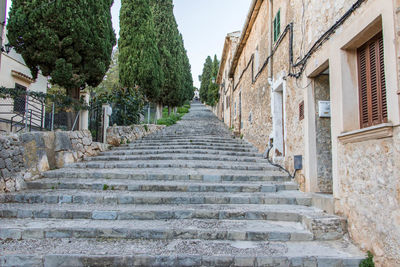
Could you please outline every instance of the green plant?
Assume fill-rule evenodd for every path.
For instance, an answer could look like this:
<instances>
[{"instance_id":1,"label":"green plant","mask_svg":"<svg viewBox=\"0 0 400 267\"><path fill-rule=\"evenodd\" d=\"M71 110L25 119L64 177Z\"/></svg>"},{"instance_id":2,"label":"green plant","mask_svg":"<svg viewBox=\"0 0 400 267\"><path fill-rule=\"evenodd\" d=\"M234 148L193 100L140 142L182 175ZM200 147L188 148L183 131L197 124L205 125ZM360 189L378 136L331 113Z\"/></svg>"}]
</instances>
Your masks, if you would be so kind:
<instances>
[{"instance_id":1,"label":"green plant","mask_svg":"<svg viewBox=\"0 0 400 267\"><path fill-rule=\"evenodd\" d=\"M103 186L103 191L105 191L109 189L109 186L105 184Z\"/></svg>"},{"instance_id":2,"label":"green plant","mask_svg":"<svg viewBox=\"0 0 400 267\"><path fill-rule=\"evenodd\" d=\"M129 139L125 142L128 144L132 143L131 142Z\"/></svg>"},{"instance_id":3,"label":"green plant","mask_svg":"<svg viewBox=\"0 0 400 267\"><path fill-rule=\"evenodd\" d=\"M240 136L240 139L243 139L244 135L242 133Z\"/></svg>"},{"instance_id":4,"label":"green plant","mask_svg":"<svg viewBox=\"0 0 400 267\"><path fill-rule=\"evenodd\" d=\"M148 132L149 130L148 125L145 124L144 127L145 131Z\"/></svg>"},{"instance_id":5,"label":"green plant","mask_svg":"<svg viewBox=\"0 0 400 267\"><path fill-rule=\"evenodd\" d=\"M360 262L360 263L359 267L375 267L373 259L373 255L369 250L367 253L367 258Z\"/></svg>"},{"instance_id":6,"label":"green plant","mask_svg":"<svg viewBox=\"0 0 400 267\"><path fill-rule=\"evenodd\" d=\"M111 190L115 190L115 187L113 186L112 185Z\"/></svg>"}]
</instances>

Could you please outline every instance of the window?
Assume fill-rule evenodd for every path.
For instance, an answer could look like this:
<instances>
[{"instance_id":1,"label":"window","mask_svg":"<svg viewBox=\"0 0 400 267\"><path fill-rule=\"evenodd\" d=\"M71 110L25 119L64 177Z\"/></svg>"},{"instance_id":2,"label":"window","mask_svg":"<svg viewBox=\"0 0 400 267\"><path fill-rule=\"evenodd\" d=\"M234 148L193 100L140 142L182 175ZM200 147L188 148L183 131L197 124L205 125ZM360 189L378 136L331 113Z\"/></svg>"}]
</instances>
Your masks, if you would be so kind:
<instances>
[{"instance_id":1,"label":"window","mask_svg":"<svg viewBox=\"0 0 400 267\"><path fill-rule=\"evenodd\" d=\"M304 101L302 101L299 105L299 121L302 121L304 118Z\"/></svg>"},{"instance_id":2,"label":"window","mask_svg":"<svg viewBox=\"0 0 400 267\"><path fill-rule=\"evenodd\" d=\"M21 95L14 98L13 112L20 113L24 114L25 112L26 97L25 95ZM15 85L15 89L23 92L25 91L26 93L27 88L21 85L16 83Z\"/></svg>"},{"instance_id":3,"label":"window","mask_svg":"<svg viewBox=\"0 0 400 267\"><path fill-rule=\"evenodd\" d=\"M383 39L382 31L378 34L357 50L358 62L359 92L360 125L361 128L368 127L386 122L388 118L387 115L386 86L385 79L384 62Z\"/></svg>"},{"instance_id":4,"label":"window","mask_svg":"<svg viewBox=\"0 0 400 267\"><path fill-rule=\"evenodd\" d=\"M273 21L273 26L274 42L276 42L277 41L280 35L280 28L281 24L280 19L280 11L279 9Z\"/></svg>"}]
</instances>

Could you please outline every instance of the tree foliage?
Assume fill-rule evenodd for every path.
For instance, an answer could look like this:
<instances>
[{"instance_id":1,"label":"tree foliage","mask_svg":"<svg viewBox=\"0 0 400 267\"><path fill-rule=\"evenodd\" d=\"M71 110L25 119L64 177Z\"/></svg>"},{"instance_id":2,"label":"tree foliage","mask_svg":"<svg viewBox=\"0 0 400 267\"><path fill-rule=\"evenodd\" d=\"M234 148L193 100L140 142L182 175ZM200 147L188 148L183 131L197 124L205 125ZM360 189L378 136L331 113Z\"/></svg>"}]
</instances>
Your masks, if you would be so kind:
<instances>
[{"instance_id":1,"label":"tree foliage","mask_svg":"<svg viewBox=\"0 0 400 267\"><path fill-rule=\"evenodd\" d=\"M216 55L215 54L214 59L212 65L211 77L211 81L209 83L207 94L207 104L214 107L219 100L219 86L216 82L217 76L218 76L219 66L220 63Z\"/></svg>"},{"instance_id":2,"label":"tree foliage","mask_svg":"<svg viewBox=\"0 0 400 267\"><path fill-rule=\"evenodd\" d=\"M212 74L213 62L210 56L208 56L205 61L202 74L199 78L201 78L200 94L200 98L203 103L207 103L208 101L208 91L210 83L212 80Z\"/></svg>"},{"instance_id":3,"label":"tree foliage","mask_svg":"<svg viewBox=\"0 0 400 267\"><path fill-rule=\"evenodd\" d=\"M116 42L111 20L111 7L114 0L86 0L82 3L74 1L59 1L37 0L33 1L19 0L12 0L7 36L10 43L23 58L35 79L36 79L40 70L44 76L50 76L52 83L66 88L68 94L76 97L81 89L88 85L94 87L100 84L109 66L112 49Z\"/></svg>"},{"instance_id":4,"label":"tree foliage","mask_svg":"<svg viewBox=\"0 0 400 267\"><path fill-rule=\"evenodd\" d=\"M163 79L163 73L161 65L161 60L159 50L157 46L157 34L155 30L153 13L151 9L150 1L146 0L121 0L120 25L119 53L119 67L120 71L119 76L121 85L125 88L138 88L147 100L156 102L159 98Z\"/></svg>"}]
</instances>

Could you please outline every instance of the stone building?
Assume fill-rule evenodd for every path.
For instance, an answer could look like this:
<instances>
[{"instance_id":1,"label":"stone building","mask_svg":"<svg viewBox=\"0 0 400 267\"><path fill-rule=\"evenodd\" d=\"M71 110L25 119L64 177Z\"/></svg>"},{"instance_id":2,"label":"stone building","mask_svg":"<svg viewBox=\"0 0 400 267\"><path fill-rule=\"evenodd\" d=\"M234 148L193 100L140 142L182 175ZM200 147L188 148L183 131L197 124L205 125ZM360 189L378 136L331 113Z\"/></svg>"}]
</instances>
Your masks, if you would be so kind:
<instances>
[{"instance_id":1,"label":"stone building","mask_svg":"<svg viewBox=\"0 0 400 267\"><path fill-rule=\"evenodd\" d=\"M350 235L361 248L373 251L378 266L400 266L400 80L400 0L329 0L325 1L253 0L236 49L231 60L222 61L218 82L221 84L221 95L218 113L219 117L262 152L269 150L271 159L294 174L295 157L300 163L295 177L305 192L331 194L334 205L334 211L348 219ZM224 75L227 70L229 79Z\"/></svg>"},{"instance_id":2,"label":"stone building","mask_svg":"<svg viewBox=\"0 0 400 267\"><path fill-rule=\"evenodd\" d=\"M217 78L217 82L220 86L219 90L219 94L220 98L217 107L218 107L216 115L230 127L231 127L233 118L232 114L233 110L230 104L230 100L232 95L232 87L229 78L229 70L231 66L234 53L237 47L239 40L241 32L237 31L228 34L225 39L223 51L221 59L220 66Z\"/></svg>"},{"instance_id":3,"label":"stone building","mask_svg":"<svg viewBox=\"0 0 400 267\"><path fill-rule=\"evenodd\" d=\"M49 84L47 77L40 74L36 80L33 79L29 68L28 68L21 55L17 53L13 48L9 52L1 51L0 72L0 86L8 88L16 88L22 90L46 93ZM41 104L32 97L20 96L22 97L11 99L0 99L0 131L5 131L7 132L11 130L11 122L17 122L17 126L22 127L23 125L26 110L30 111L35 115L31 115L33 119L28 119L29 123L32 123L33 126L41 126L43 123L45 118L44 116L45 110L42 104ZM2 37L2 47L9 43L4 33ZM12 130L19 129L17 127Z\"/></svg>"}]
</instances>

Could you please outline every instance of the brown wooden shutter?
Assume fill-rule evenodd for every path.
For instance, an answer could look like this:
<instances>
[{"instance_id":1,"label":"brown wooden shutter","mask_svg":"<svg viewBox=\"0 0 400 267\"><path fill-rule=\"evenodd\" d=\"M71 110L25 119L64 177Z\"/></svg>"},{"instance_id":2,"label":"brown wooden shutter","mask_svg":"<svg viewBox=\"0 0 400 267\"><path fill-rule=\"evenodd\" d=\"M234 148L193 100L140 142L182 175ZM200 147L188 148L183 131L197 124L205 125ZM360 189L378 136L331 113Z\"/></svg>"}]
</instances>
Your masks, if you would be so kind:
<instances>
[{"instance_id":1,"label":"brown wooden shutter","mask_svg":"<svg viewBox=\"0 0 400 267\"><path fill-rule=\"evenodd\" d=\"M304 101L302 101L299 105L299 119L300 121L304 119Z\"/></svg>"},{"instance_id":2,"label":"brown wooden shutter","mask_svg":"<svg viewBox=\"0 0 400 267\"><path fill-rule=\"evenodd\" d=\"M357 50L358 58L359 90L360 114L360 126L363 128L387 122L387 112L386 89L384 65L383 37L381 32Z\"/></svg>"}]
</instances>

